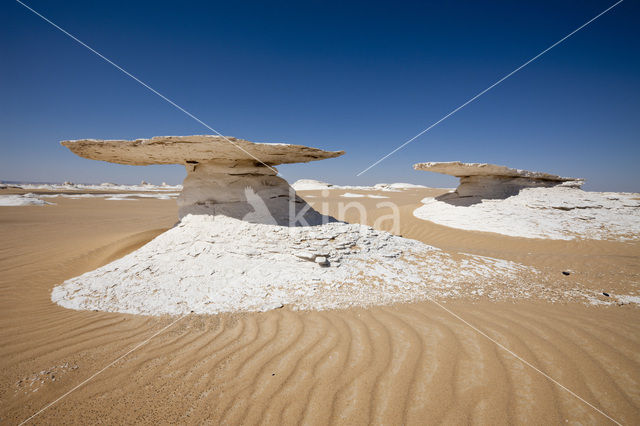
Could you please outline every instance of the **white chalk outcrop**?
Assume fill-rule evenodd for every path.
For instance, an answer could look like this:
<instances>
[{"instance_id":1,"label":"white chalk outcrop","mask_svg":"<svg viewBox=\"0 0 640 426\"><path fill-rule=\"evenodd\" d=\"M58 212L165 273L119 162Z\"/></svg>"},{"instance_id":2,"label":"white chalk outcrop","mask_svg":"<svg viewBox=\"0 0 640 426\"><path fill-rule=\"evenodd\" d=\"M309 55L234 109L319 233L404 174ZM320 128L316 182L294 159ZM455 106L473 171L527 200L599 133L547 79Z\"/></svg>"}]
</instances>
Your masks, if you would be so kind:
<instances>
[{"instance_id":1,"label":"white chalk outcrop","mask_svg":"<svg viewBox=\"0 0 640 426\"><path fill-rule=\"evenodd\" d=\"M374 184L373 189L378 190L387 190L392 191L399 190L420 189L427 188L426 186L408 183L393 183L389 184L385 183L379 183L375 185Z\"/></svg>"},{"instance_id":2,"label":"white chalk outcrop","mask_svg":"<svg viewBox=\"0 0 640 426\"><path fill-rule=\"evenodd\" d=\"M558 186L549 188L524 188L516 195L503 199L485 199L469 205L457 205L440 197L422 199L423 205L413 212L415 217L449 227L466 230L497 233L515 237L565 240L578 239L617 240L623 241L640 239L640 194L589 192L580 189Z\"/></svg>"},{"instance_id":3,"label":"white chalk outcrop","mask_svg":"<svg viewBox=\"0 0 640 426\"><path fill-rule=\"evenodd\" d=\"M536 270L512 262L471 255L458 254L454 257L445 252L416 241L399 237L361 225L336 222L318 226L291 227L257 224L220 215L188 215L176 226L130 254L105 266L65 282L53 290L51 300L67 308L82 310L94 310L153 315L189 313L208 314L241 311L263 311L286 306L295 309L328 309L391 303L433 298L462 297L482 295L493 298L521 297L524 291L537 292Z\"/></svg>"},{"instance_id":4,"label":"white chalk outcrop","mask_svg":"<svg viewBox=\"0 0 640 426\"><path fill-rule=\"evenodd\" d=\"M413 169L430 171L460 177L460 184L455 191L434 198L429 197L422 200L423 205L413 212L415 217L442 225L465 230L491 232L516 237L554 239L598 239L631 240L640 238L640 194L587 192L580 189L584 179L562 177L546 173L521 170L489 164L450 162L431 162L415 164Z\"/></svg>"},{"instance_id":5,"label":"white chalk outcrop","mask_svg":"<svg viewBox=\"0 0 640 426\"><path fill-rule=\"evenodd\" d=\"M336 185L312 179L300 179L293 183L292 187L297 191L326 190L358 190L381 191L388 191L395 192L403 190L428 188L424 186L407 183L394 183L390 184L384 183L379 183L372 186Z\"/></svg>"},{"instance_id":6,"label":"white chalk outcrop","mask_svg":"<svg viewBox=\"0 0 640 426\"><path fill-rule=\"evenodd\" d=\"M15 183L4 185L14 189L34 190L63 191L73 193L81 193L84 191L124 191L147 192L181 191L183 185L168 185L165 183L158 185L147 184L143 185L127 185L110 183L92 184L86 184L66 182L62 183Z\"/></svg>"},{"instance_id":7,"label":"white chalk outcrop","mask_svg":"<svg viewBox=\"0 0 640 426\"><path fill-rule=\"evenodd\" d=\"M296 191L315 190L334 189L334 185L329 183L311 179L300 179L295 182L291 185Z\"/></svg>"},{"instance_id":8,"label":"white chalk outcrop","mask_svg":"<svg viewBox=\"0 0 640 426\"><path fill-rule=\"evenodd\" d=\"M35 205L39 206L50 205L54 203L47 202L43 200L36 195L31 193L21 194L0 195L0 206L8 207L17 206L28 206Z\"/></svg>"},{"instance_id":9,"label":"white chalk outcrop","mask_svg":"<svg viewBox=\"0 0 640 426\"><path fill-rule=\"evenodd\" d=\"M482 163L464 163L456 161L452 162L429 162L414 164L414 170L429 171L454 176L460 178L460 184L453 193L442 198L450 200L457 198L501 199L516 195L524 188L564 186L579 188L584 183L584 179L563 177L547 173L515 169L504 166Z\"/></svg>"},{"instance_id":10,"label":"white chalk outcrop","mask_svg":"<svg viewBox=\"0 0 640 426\"><path fill-rule=\"evenodd\" d=\"M153 199L166 200L178 198L179 193L173 193L156 191L151 193L104 193L81 193L75 192L71 193L41 194L38 196L41 198L59 198L80 199L101 198L106 200L115 201L130 200L134 201L140 199Z\"/></svg>"},{"instance_id":11,"label":"white chalk outcrop","mask_svg":"<svg viewBox=\"0 0 640 426\"><path fill-rule=\"evenodd\" d=\"M223 215L260 223L288 225L295 224L317 224L326 219L307 205L295 192L284 179L277 176L277 171L273 166L283 164L314 161L341 156L345 151L326 151L301 145L254 143L237 138L208 135L190 136L171 136L132 140L85 140L63 141L62 144L81 157L128 165L183 164L188 169L182 191L178 198L179 214L181 218L189 214Z\"/></svg>"}]
</instances>

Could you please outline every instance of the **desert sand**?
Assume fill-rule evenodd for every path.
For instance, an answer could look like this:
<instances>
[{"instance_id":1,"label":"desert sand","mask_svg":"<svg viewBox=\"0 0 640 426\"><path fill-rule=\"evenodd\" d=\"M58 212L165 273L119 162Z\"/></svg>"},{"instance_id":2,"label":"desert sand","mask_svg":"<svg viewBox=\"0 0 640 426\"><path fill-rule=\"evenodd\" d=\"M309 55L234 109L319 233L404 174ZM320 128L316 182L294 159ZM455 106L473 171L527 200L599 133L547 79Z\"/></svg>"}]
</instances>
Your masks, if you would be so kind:
<instances>
[{"instance_id":1,"label":"desert sand","mask_svg":"<svg viewBox=\"0 0 640 426\"><path fill-rule=\"evenodd\" d=\"M640 422L640 308L631 303L609 303L617 295L634 294L640 281L640 250L637 242L528 239L448 228L413 217L423 198L443 194L443 190L415 188L401 191L302 191L298 194L321 213L339 216L340 205L355 195L367 210L366 224L372 225L389 210L377 204L391 200L400 206L402 221L396 231L383 221L379 227L454 253L461 252L512 260L539 269L550 292L579 285L596 293L594 306L578 300L549 303L543 291L526 299L501 301L479 298L434 303L429 301L378 307L319 311L294 311L287 307L262 313L171 316L144 316L65 309L51 302L51 289L63 281L100 267L133 251L174 225L178 218L175 200L144 198L125 200L53 198L55 205L0 207L0 360L0 423L19 424L117 359L114 364L31 420L35 424L67 423L322 424L433 424L580 423L584 424L633 423ZM491 341L490 337L576 394L575 396ZM127 356L120 357L172 323L176 323ZM361 220L356 210L347 210L344 220Z\"/></svg>"}]
</instances>

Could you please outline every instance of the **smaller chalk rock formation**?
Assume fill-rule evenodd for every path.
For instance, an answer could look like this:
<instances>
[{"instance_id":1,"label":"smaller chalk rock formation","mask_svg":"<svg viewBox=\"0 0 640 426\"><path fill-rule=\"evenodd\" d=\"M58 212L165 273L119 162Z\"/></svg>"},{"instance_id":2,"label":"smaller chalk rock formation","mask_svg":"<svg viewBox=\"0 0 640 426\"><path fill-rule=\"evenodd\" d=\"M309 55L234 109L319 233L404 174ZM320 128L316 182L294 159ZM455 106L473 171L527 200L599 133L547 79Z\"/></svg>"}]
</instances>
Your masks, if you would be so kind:
<instances>
[{"instance_id":1,"label":"smaller chalk rock formation","mask_svg":"<svg viewBox=\"0 0 640 426\"><path fill-rule=\"evenodd\" d=\"M561 186L579 188L584 184L584 179L563 177L547 173L515 169L504 166L482 163L442 162L426 162L413 165L415 170L429 171L454 176L460 179L459 185L454 192L437 198L442 201L450 201L462 198L485 199L503 199L517 194L524 188Z\"/></svg>"},{"instance_id":2,"label":"smaller chalk rock formation","mask_svg":"<svg viewBox=\"0 0 640 426\"><path fill-rule=\"evenodd\" d=\"M321 223L324 217L298 197L286 181L278 176L274 165L313 161L342 156L345 151L326 151L299 145L260 143L254 143L237 138L208 135L172 136L133 140L86 140L62 141L62 145L81 157L127 165L182 164L188 169L178 201L180 219L189 214L223 215L255 223L265 223L291 226L295 223L314 225Z\"/></svg>"},{"instance_id":3,"label":"smaller chalk rock formation","mask_svg":"<svg viewBox=\"0 0 640 426\"><path fill-rule=\"evenodd\" d=\"M330 189L334 187L334 185L329 183L311 179L300 179L295 182L291 185L296 191L313 190L319 190Z\"/></svg>"}]
</instances>

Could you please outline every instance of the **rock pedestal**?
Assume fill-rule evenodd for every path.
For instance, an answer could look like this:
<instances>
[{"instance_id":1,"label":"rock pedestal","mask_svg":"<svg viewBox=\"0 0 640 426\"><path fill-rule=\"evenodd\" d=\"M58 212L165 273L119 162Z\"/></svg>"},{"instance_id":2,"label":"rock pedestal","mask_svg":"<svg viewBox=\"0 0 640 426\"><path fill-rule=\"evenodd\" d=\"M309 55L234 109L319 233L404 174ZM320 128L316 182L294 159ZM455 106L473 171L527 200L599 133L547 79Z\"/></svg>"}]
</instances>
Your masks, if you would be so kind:
<instances>
[{"instance_id":1,"label":"rock pedestal","mask_svg":"<svg viewBox=\"0 0 640 426\"><path fill-rule=\"evenodd\" d=\"M311 208L306 202L296 195L295 190L271 168L264 167L238 166L231 168L225 168L214 162L187 167L188 173L183 183L183 189L177 200L180 218L190 214L224 215L254 223L276 224L285 226L293 222L300 224L318 225L322 223L323 216Z\"/></svg>"},{"instance_id":2,"label":"rock pedestal","mask_svg":"<svg viewBox=\"0 0 640 426\"><path fill-rule=\"evenodd\" d=\"M547 173L515 169L504 166L482 163L440 162L428 162L415 164L413 169L440 173L460 178L459 185L454 192L440 197L441 200L460 198L502 199L515 195L525 188L562 186L580 188L585 180L577 178L563 177Z\"/></svg>"},{"instance_id":3,"label":"rock pedestal","mask_svg":"<svg viewBox=\"0 0 640 426\"><path fill-rule=\"evenodd\" d=\"M131 141L121 140L88 140L66 141L61 143L80 157L130 165L169 164L184 164L188 172L178 202L180 219L188 214L205 215L223 215L255 223L291 226L320 224L328 220L296 195L295 190L283 179L277 175L277 171L273 166L279 164L314 161L343 155L343 151L332 152L298 145L255 143L235 138L209 135L158 137Z\"/></svg>"}]
</instances>

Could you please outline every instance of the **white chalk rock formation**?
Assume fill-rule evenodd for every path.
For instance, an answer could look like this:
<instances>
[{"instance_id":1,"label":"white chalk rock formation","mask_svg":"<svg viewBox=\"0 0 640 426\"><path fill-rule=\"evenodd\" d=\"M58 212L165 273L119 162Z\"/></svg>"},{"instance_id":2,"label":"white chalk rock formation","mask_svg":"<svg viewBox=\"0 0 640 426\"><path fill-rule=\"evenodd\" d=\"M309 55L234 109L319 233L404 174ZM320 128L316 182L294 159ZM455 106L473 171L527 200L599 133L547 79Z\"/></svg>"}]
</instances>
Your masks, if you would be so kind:
<instances>
[{"instance_id":1,"label":"white chalk rock formation","mask_svg":"<svg viewBox=\"0 0 640 426\"><path fill-rule=\"evenodd\" d=\"M96 310L151 315L194 313L203 314L244 311L263 311L286 306L295 310L343 308L438 298L465 297L470 295L484 295L491 298L522 297L523 292L539 293L535 270L516 263L473 255L459 254L455 256L417 241L399 237L363 225L334 222L318 226L290 227L258 224L219 215L188 215L175 227L159 236L141 248L105 266L68 280L53 289L51 299L65 308L81 310Z\"/></svg>"},{"instance_id":2,"label":"white chalk rock formation","mask_svg":"<svg viewBox=\"0 0 640 426\"><path fill-rule=\"evenodd\" d=\"M315 190L331 189L335 186L333 184L311 179L300 179L293 183L292 186L296 191Z\"/></svg>"},{"instance_id":3,"label":"white chalk rock formation","mask_svg":"<svg viewBox=\"0 0 640 426\"><path fill-rule=\"evenodd\" d=\"M471 197L479 199L503 199L518 194L523 188L550 187L561 186L580 188L584 182L584 179L564 177L542 172L535 172L511 168L504 166L482 163L466 163L456 162L431 162L419 163L414 165L415 170L429 171L454 176L460 178L460 183L456 190L440 200Z\"/></svg>"},{"instance_id":4,"label":"white chalk rock formation","mask_svg":"<svg viewBox=\"0 0 640 426\"><path fill-rule=\"evenodd\" d=\"M41 206L54 204L43 200L34 194L28 193L26 194L18 194L0 195L0 206L27 206L36 205Z\"/></svg>"},{"instance_id":5,"label":"white chalk rock formation","mask_svg":"<svg viewBox=\"0 0 640 426\"><path fill-rule=\"evenodd\" d=\"M491 232L516 237L569 240L574 239L591 239L628 241L640 239L640 193L618 193L588 192L580 189L557 186L550 188L525 188L517 195L504 199L486 199L466 206L449 200L429 197L422 200L423 205L412 212L415 217L449 227L474 231Z\"/></svg>"},{"instance_id":6,"label":"white chalk rock formation","mask_svg":"<svg viewBox=\"0 0 640 426\"><path fill-rule=\"evenodd\" d=\"M320 181L311 179L300 179L293 183L292 186L296 191L319 190L352 190L387 191L396 192L402 190L427 188L425 186L406 183L379 183L372 186L335 185L330 183Z\"/></svg>"},{"instance_id":7,"label":"white chalk rock formation","mask_svg":"<svg viewBox=\"0 0 640 426\"><path fill-rule=\"evenodd\" d=\"M345 151L326 151L299 145L259 143L254 143L237 138L208 135L190 136L171 136L132 140L86 140L62 141L63 145L80 157L129 165L184 164L188 173L178 200L180 218L190 214L223 215L257 223L288 225L299 224L318 224L326 219L298 197L286 181L278 176L274 165L313 161L341 156Z\"/></svg>"}]
</instances>

